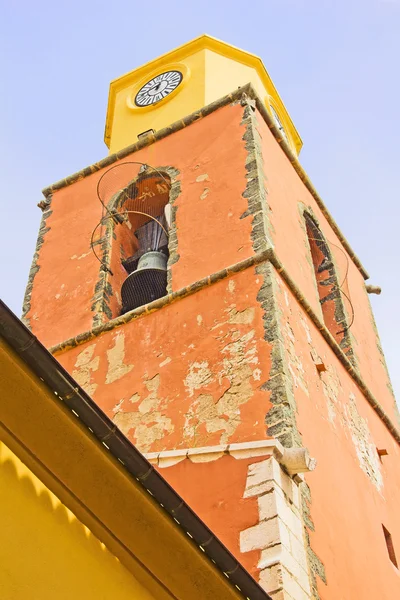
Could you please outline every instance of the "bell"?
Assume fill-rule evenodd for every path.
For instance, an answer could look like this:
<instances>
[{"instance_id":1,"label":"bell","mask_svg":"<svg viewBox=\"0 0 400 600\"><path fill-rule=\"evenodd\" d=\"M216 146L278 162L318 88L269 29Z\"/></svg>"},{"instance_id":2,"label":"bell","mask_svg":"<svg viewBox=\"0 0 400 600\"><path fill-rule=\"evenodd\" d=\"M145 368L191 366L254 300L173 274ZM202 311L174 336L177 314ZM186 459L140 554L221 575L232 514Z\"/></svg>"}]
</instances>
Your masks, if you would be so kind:
<instances>
[{"instance_id":1,"label":"bell","mask_svg":"<svg viewBox=\"0 0 400 600\"><path fill-rule=\"evenodd\" d=\"M151 302L165 295L166 295L167 279L167 257L164 253L157 251L150 251L141 256L136 270L130 274L124 282L121 289L122 305L122 314Z\"/></svg>"},{"instance_id":2,"label":"bell","mask_svg":"<svg viewBox=\"0 0 400 600\"><path fill-rule=\"evenodd\" d=\"M166 271L167 267L167 257L164 253L157 251L149 251L141 256L138 263L137 270L138 271L142 269L157 269Z\"/></svg>"}]
</instances>

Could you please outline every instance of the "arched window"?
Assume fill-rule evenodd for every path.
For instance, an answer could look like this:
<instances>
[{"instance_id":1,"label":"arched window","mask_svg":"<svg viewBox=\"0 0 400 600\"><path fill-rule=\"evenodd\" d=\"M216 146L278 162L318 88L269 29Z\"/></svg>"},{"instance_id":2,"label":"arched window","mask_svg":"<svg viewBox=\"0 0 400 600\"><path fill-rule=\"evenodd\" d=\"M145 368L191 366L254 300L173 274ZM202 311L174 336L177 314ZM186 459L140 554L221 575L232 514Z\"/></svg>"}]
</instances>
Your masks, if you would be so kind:
<instances>
[{"instance_id":1,"label":"arched window","mask_svg":"<svg viewBox=\"0 0 400 600\"><path fill-rule=\"evenodd\" d=\"M342 296L342 293L336 270L330 249L327 242L315 220L310 214L304 213L305 222L314 271L324 322L326 326L350 360L354 361L354 356L350 338L348 318Z\"/></svg>"},{"instance_id":2,"label":"arched window","mask_svg":"<svg viewBox=\"0 0 400 600\"><path fill-rule=\"evenodd\" d=\"M101 264L100 271L92 308L95 313L93 321L94 326L99 325L110 319L157 299L167 294L168 276L169 242L172 210L171 204L180 191L179 181L171 181L177 172L171 168L166 168L161 171L143 165L137 176L129 181L127 175L137 163L123 163L105 173L98 186L98 195L103 205L103 216L92 236L92 248ZM123 179L130 182L121 189Z\"/></svg>"},{"instance_id":3,"label":"arched window","mask_svg":"<svg viewBox=\"0 0 400 600\"><path fill-rule=\"evenodd\" d=\"M169 198L170 182L169 177L158 173L151 172L140 177L123 190L119 203L119 213L124 215L129 232L128 251L121 245L122 252L121 263L128 276L124 280L121 287L122 314L166 295L167 291L168 234L170 222L170 211Z\"/></svg>"}]
</instances>

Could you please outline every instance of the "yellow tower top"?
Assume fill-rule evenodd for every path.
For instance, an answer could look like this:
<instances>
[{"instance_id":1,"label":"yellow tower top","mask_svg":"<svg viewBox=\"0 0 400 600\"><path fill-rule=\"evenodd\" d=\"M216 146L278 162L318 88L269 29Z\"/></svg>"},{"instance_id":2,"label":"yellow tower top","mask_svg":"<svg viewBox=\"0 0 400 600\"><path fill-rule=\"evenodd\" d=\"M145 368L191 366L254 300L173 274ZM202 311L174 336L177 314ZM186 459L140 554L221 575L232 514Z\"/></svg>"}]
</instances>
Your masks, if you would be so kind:
<instances>
[{"instance_id":1,"label":"yellow tower top","mask_svg":"<svg viewBox=\"0 0 400 600\"><path fill-rule=\"evenodd\" d=\"M135 142L140 134L149 130L159 130L248 83L252 84L295 153L299 154L302 145L302 141L273 83L260 58L207 35L203 35L112 81L110 87L105 132L105 140L111 154Z\"/></svg>"}]
</instances>

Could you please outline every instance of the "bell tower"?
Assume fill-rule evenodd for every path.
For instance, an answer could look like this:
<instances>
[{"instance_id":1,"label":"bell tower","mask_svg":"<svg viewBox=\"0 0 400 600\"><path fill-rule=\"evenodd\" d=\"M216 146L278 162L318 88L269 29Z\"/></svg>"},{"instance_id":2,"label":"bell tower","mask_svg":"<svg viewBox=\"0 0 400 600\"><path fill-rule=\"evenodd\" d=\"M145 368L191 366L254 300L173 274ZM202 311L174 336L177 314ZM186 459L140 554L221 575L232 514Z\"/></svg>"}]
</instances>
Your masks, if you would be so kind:
<instances>
[{"instance_id":1,"label":"bell tower","mask_svg":"<svg viewBox=\"0 0 400 600\"><path fill-rule=\"evenodd\" d=\"M203 36L111 82L105 136L110 154L102 160L44 189L43 216L24 304L24 321L130 440L162 474L274 599L395 598L400 592L397 562L400 552L400 462L398 413L365 286L368 275L298 161L302 141L260 58L207 36Z\"/></svg>"}]
</instances>

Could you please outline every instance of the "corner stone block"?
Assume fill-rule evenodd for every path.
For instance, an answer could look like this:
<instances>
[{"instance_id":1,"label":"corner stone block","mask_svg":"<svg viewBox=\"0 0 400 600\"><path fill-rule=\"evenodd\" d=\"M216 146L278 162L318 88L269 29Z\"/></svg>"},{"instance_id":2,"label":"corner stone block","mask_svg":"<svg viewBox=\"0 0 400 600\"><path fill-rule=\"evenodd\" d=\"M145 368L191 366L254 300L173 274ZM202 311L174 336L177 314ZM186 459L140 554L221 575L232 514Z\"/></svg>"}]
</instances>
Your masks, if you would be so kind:
<instances>
[{"instance_id":1,"label":"corner stone block","mask_svg":"<svg viewBox=\"0 0 400 600\"><path fill-rule=\"evenodd\" d=\"M263 461L249 465L248 470L248 475L246 483L246 490L269 481L276 481L281 488L281 469L279 464L273 456Z\"/></svg>"},{"instance_id":2,"label":"corner stone block","mask_svg":"<svg viewBox=\"0 0 400 600\"><path fill-rule=\"evenodd\" d=\"M288 572L297 582L307 594L311 594L311 591L308 572L305 563L305 552L303 547L300 563L297 559L298 557L293 555L286 547L281 544L278 544L262 551L260 560L258 566L261 570L270 569L274 566L279 566L285 568Z\"/></svg>"},{"instance_id":3,"label":"corner stone block","mask_svg":"<svg viewBox=\"0 0 400 600\"><path fill-rule=\"evenodd\" d=\"M307 556L305 551L305 547L304 538L300 539L296 536L290 531L289 533L290 539L290 546L292 555L300 565L304 571L308 570L307 560Z\"/></svg>"},{"instance_id":4,"label":"corner stone block","mask_svg":"<svg viewBox=\"0 0 400 600\"><path fill-rule=\"evenodd\" d=\"M269 593L282 592L282 598L285 600L311 600L311 595L305 591L303 589L286 569L280 565L276 565L272 567L264 569L260 574L260 578L259 582L261 587ZM273 594L273 598L278 597Z\"/></svg>"},{"instance_id":5,"label":"corner stone block","mask_svg":"<svg viewBox=\"0 0 400 600\"><path fill-rule=\"evenodd\" d=\"M290 537L289 532L283 522L277 517L276 517L267 521L263 521L252 527L240 532L240 552L247 552L253 550L262 550L273 545L283 543L290 551Z\"/></svg>"},{"instance_id":6,"label":"corner stone block","mask_svg":"<svg viewBox=\"0 0 400 600\"><path fill-rule=\"evenodd\" d=\"M279 516L289 530L301 541L303 540L303 523L298 509L287 500L280 488L276 487L272 492L259 496L258 501L260 520L267 520L272 518L275 516Z\"/></svg>"}]
</instances>

